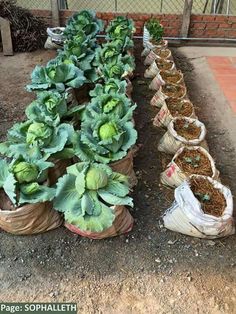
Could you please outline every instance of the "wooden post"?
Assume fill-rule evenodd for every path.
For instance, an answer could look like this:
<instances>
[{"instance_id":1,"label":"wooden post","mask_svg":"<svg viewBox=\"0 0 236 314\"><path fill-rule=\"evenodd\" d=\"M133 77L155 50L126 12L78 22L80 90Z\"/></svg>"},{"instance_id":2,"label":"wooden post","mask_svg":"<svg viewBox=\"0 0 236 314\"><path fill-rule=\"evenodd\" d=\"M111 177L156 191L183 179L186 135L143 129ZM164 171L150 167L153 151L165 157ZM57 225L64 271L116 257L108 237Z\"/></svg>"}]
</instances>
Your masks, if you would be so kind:
<instances>
[{"instance_id":1,"label":"wooden post","mask_svg":"<svg viewBox=\"0 0 236 314\"><path fill-rule=\"evenodd\" d=\"M52 26L55 27L60 26L60 22L59 11L58 1L56 0L51 0L51 4L52 18Z\"/></svg>"},{"instance_id":2,"label":"wooden post","mask_svg":"<svg viewBox=\"0 0 236 314\"><path fill-rule=\"evenodd\" d=\"M11 34L10 23L8 20L1 17L0 18L0 24L1 34L3 49L3 54L7 56L12 56L13 54L13 50Z\"/></svg>"},{"instance_id":3,"label":"wooden post","mask_svg":"<svg viewBox=\"0 0 236 314\"><path fill-rule=\"evenodd\" d=\"M190 23L191 14L192 10L193 0L185 0L183 12L183 18L181 30L180 36L183 38L187 38L188 36L189 29Z\"/></svg>"}]
</instances>

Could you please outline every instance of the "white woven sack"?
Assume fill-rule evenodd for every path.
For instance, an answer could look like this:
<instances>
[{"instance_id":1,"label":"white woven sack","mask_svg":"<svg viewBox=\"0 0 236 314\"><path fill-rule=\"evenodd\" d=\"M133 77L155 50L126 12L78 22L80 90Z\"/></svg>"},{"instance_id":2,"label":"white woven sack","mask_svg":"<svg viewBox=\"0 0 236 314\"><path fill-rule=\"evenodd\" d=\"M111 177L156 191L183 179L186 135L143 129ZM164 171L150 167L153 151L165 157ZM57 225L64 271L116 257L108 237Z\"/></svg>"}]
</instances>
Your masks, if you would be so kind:
<instances>
[{"instance_id":1,"label":"white woven sack","mask_svg":"<svg viewBox=\"0 0 236 314\"><path fill-rule=\"evenodd\" d=\"M194 237L211 239L223 237L231 235L235 233L235 228L232 215L233 213L233 200L231 192L227 187L216 181L208 177L205 177L218 189L223 193L226 201L226 207L222 217L217 217L207 214L202 211L200 202L195 197L190 188L188 181L184 181L179 187L175 189L175 200L173 204L165 213L163 217L164 225L167 229Z\"/></svg>"},{"instance_id":2,"label":"white woven sack","mask_svg":"<svg viewBox=\"0 0 236 314\"><path fill-rule=\"evenodd\" d=\"M161 85L158 91L155 93L150 102L151 105L155 107L161 108L165 103L165 99L169 98L169 96L167 96L167 95L163 93L162 88L160 88L164 85ZM185 96L186 98L186 92L187 92L185 87L183 87L185 91L185 92L182 97L178 98L179 100L184 99Z\"/></svg>"},{"instance_id":3,"label":"white woven sack","mask_svg":"<svg viewBox=\"0 0 236 314\"><path fill-rule=\"evenodd\" d=\"M169 123L167 131L160 140L158 147L158 150L169 154L175 154L181 147L186 146L203 146L200 144L204 141L206 134L206 128L204 124L198 120L196 119L189 118L185 118L189 123L193 123L194 122L197 126L201 128L201 132L199 137L198 139L188 140L183 137L178 135L176 131L174 129L174 121L179 118L175 118Z\"/></svg>"},{"instance_id":4,"label":"white woven sack","mask_svg":"<svg viewBox=\"0 0 236 314\"><path fill-rule=\"evenodd\" d=\"M150 34L148 30L144 24L143 33L143 46L145 49L147 41L151 40L150 39Z\"/></svg>"},{"instance_id":5,"label":"white woven sack","mask_svg":"<svg viewBox=\"0 0 236 314\"><path fill-rule=\"evenodd\" d=\"M159 74L160 70L157 65L156 61L152 61L154 62L145 70L144 77L147 78L153 78L157 75ZM173 71L175 69L175 65L173 61L167 60L165 61L172 64L172 65L170 69L167 71Z\"/></svg>"},{"instance_id":6,"label":"white woven sack","mask_svg":"<svg viewBox=\"0 0 236 314\"><path fill-rule=\"evenodd\" d=\"M153 51L152 49L146 57L144 61L144 65L148 66L152 64L152 62L156 60L157 59L161 59L161 57L160 56L156 54L154 50ZM168 60L171 58L171 52L168 48L167 50L169 51L169 55L165 58L163 59Z\"/></svg>"},{"instance_id":7,"label":"white woven sack","mask_svg":"<svg viewBox=\"0 0 236 314\"><path fill-rule=\"evenodd\" d=\"M162 71L160 71L153 79L150 84L149 87L149 89L156 91L158 91L161 85L162 86L166 84L166 82L162 77ZM181 77L175 84L179 84L178 85L182 83L183 81L183 75L181 71L174 71L176 72L180 72L178 73L182 76ZM167 71L165 72L169 72L171 71Z\"/></svg>"},{"instance_id":8,"label":"white woven sack","mask_svg":"<svg viewBox=\"0 0 236 314\"><path fill-rule=\"evenodd\" d=\"M185 147L181 147L174 156L172 160L168 165L166 170L161 173L160 178L161 183L165 185L169 186L173 188L177 187L181 184L187 179L190 177L187 174L183 172L175 162L175 161L179 155L183 152L184 148ZM198 150L205 155L206 155L209 160L211 165L212 175L212 179L217 180L218 180L219 176L219 172L216 168L215 163L213 159L209 153L203 148L199 146L196 146L192 147L188 147L189 150Z\"/></svg>"}]
</instances>

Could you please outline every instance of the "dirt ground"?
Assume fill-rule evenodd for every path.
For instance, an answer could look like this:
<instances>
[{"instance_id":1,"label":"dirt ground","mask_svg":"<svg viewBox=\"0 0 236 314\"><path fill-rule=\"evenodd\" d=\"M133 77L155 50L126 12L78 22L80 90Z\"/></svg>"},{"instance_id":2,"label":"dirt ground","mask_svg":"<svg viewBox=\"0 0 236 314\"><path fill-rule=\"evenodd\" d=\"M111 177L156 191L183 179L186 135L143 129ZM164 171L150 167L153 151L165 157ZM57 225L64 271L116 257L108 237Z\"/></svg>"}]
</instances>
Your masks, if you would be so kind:
<instances>
[{"instance_id":1,"label":"dirt ground","mask_svg":"<svg viewBox=\"0 0 236 314\"><path fill-rule=\"evenodd\" d=\"M0 232L0 301L51 302L78 302L78 313L120 313L124 314L135 313L173 313L178 314L201 313L236 313L236 267L235 236L214 241L196 239L168 231L162 225L161 216L174 200L172 190L162 188L159 183L159 175L162 170L162 161L157 149L158 142L164 131L153 127L151 122L157 111L148 104L153 93L148 88L148 82L143 79L144 67L141 62L140 52L137 48L137 66L136 75L133 81L134 87L133 99L137 102L138 106L135 116L136 123L139 134L139 142L142 146L135 161L135 168L140 181L134 193L135 207L132 213L135 218L135 227L129 235L100 241L85 239L71 233L62 227L58 229L41 235L31 236L15 236ZM173 48L173 52L177 66L184 72L190 98L196 107L199 118L206 123L208 134L207 138L212 154L216 159L218 168L222 174L222 181L230 186L234 195L236 191L236 166L233 139L227 128L227 124L223 123L221 111L216 108L219 101L214 98L214 91L211 93L212 78L202 78L202 69L206 68L203 60L196 60L186 56L180 48ZM24 109L34 96L25 91L24 87L29 78L29 74L36 64L44 62L52 56L51 52L39 51L31 54L18 54L12 57L0 57L0 135L2 140L8 128L15 122L24 119Z\"/></svg>"}]
</instances>

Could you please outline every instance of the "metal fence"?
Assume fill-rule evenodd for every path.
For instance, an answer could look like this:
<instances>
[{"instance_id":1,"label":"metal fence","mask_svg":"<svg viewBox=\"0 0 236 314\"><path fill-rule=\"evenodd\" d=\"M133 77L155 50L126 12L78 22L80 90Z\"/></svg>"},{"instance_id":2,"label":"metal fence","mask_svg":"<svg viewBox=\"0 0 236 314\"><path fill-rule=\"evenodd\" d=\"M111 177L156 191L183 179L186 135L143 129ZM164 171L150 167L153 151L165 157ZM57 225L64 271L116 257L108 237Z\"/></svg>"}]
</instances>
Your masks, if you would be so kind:
<instances>
[{"instance_id":1,"label":"metal fence","mask_svg":"<svg viewBox=\"0 0 236 314\"><path fill-rule=\"evenodd\" d=\"M62 9L66 8L70 10L92 9L99 12L117 12L142 13L163 13L182 14L184 5L184 0L58 0L59 4ZM219 14L236 15L236 0L194 0L193 3L192 14ZM16 0L17 4L23 7L31 9L44 9L49 10L51 7L51 0Z\"/></svg>"}]
</instances>

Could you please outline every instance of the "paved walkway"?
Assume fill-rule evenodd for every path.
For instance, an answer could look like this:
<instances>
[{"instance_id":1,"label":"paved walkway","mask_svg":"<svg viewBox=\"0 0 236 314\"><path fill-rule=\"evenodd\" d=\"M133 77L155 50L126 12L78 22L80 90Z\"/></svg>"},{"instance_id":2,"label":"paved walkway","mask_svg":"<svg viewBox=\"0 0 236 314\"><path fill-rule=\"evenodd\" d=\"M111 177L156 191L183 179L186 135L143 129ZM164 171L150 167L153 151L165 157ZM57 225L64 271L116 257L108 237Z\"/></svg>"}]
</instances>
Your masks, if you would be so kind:
<instances>
[{"instance_id":1,"label":"paved walkway","mask_svg":"<svg viewBox=\"0 0 236 314\"><path fill-rule=\"evenodd\" d=\"M208 56L207 59L209 65L213 72L214 76L223 92L235 114L236 112L236 54L235 57L212 56Z\"/></svg>"}]
</instances>

